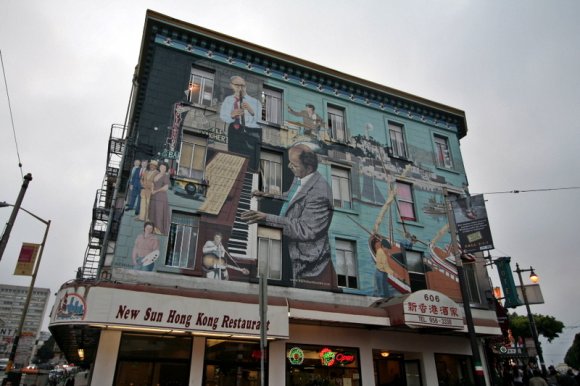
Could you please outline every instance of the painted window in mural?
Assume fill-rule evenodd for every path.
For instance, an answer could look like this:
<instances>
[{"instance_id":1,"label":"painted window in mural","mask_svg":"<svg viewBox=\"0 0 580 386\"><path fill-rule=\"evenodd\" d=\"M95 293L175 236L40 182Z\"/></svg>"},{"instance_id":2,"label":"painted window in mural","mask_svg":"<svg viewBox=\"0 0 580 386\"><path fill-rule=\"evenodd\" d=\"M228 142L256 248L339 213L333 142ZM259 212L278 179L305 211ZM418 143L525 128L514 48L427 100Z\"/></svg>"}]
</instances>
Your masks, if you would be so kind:
<instances>
[{"instance_id":1,"label":"painted window in mural","mask_svg":"<svg viewBox=\"0 0 580 386\"><path fill-rule=\"evenodd\" d=\"M193 268L195 263L195 253L196 249L199 225L199 217L194 215L178 212L173 212L171 220L171 224L169 233L166 260L166 266L185 268Z\"/></svg>"},{"instance_id":2,"label":"painted window in mural","mask_svg":"<svg viewBox=\"0 0 580 386\"><path fill-rule=\"evenodd\" d=\"M342 168L332 167L332 180L333 200L334 206L340 208L351 209L352 205L351 197L350 182L350 172L347 170Z\"/></svg>"},{"instance_id":3,"label":"painted window in mural","mask_svg":"<svg viewBox=\"0 0 580 386\"><path fill-rule=\"evenodd\" d=\"M214 92L214 73L194 67L192 67L188 90L188 101L194 104L198 104L206 106L211 106Z\"/></svg>"},{"instance_id":4,"label":"painted window in mural","mask_svg":"<svg viewBox=\"0 0 580 386\"><path fill-rule=\"evenodd\" d=\"M436 154L435 153L436 159L436 164L438 167L447 168L449 169L453 167L449 147L448 138L438 135L434 135L434 139Z\"/></svg>"},{"instance_id":5,"label":"painted window in mural","mask_svg":"<svg viewBox=\"0 0 580 386\"><path fill-rule=\"evenodd\" d=\"M282 113L283 95L281 91L264 86L262 93L262 120L266 122L275 124L280 125L282 121Z\"/></svg>"},{"instance_id":6,"label":"painted window in mural","mask_svg":"<svg viewBox=\"0 0 580 386\"><path fill-rule=\"evenodd\" d=\"M283 159L281 154L266 151L262 151L260 155L262 184L262 192L278 195L282 195L282 165Z\"/></svg>"},{"instance_id":7,"label":"painted window in mural","mask_svg":"<svg viewBox=\"0 0 580 386\"><path fill-rule=\"evenodd\" d=\"M336 239L336 259L337 261L336 268L338 283L338 287L354 288L358 288L358 278L355 248L355 243L348 240Z\"/></svg>"},{"instance_id":8,"label":"painted window in mural","mask_svg":"<svg viewBox=\"0 0 580 386\"><path fill-rule=\"evenodd\" d=\"M396 181L397 189L398 208L400 213L401 220L417 221L414 202L413 197L412 189L412 185L404 182Z\"/></svg>"},{"instance_id":9,"label":"painted window in mural","mask_svg":"<svg viewBox=\"0 0 580 386\"><path fill-rule=\"evenodd\" d=\"M329 105L327 108L327 125L330 131L331 138L336 141L342 142L346 141L346 125L345 112L344 108Z\"/></svg>"},{"instance_id":10,"label":"painted window in mural","mask_svg":"<svg viewBox=\"0 0 580 386\"><path fill-rule=\"evenodd\" d=\"M184 132L182 139L179 164L178 175L184 177L202 180L204 176L205 163L206 159L207 142L206 138L201 137Z\"/></svg>"},{"instance_id":11,"label":"painted window in mural","mask_svg":"<svg viewBox=\"0 0 580 386\"><path fill-rule=\"evenodd\" d=\"M268 266L268 279L278 280L282 280L282 235L280 229L259 226L258 229L258 259L261 263L267 260Z\"/></svg>"},{"instance_id":12,"label":"painted window in mural","mask_svg":"<svg viewBox=\"0 0 580 386\"><path fill-rule=\"evenodd\" d=\"M404 136L404 132L403 125L392 122L389 122L388 125L389 131L389 135L390 143L392 151L392 156L400 158L408 158Z\"/></svg>"},{"instance_id":13,"label":"painted window in mural","mask_svg":"<svg viewBox=\"0 0 580 386\"><path fill-rule=\"evenodd\" d=\"M407 266L409 272L409 276L411 288L413 292L421 290L427 289L427 285L425 273L425 266L423 261L423 257L421 253L414 251L410 251L405 251L405 255Z\"/></svg>"}]
</instances>

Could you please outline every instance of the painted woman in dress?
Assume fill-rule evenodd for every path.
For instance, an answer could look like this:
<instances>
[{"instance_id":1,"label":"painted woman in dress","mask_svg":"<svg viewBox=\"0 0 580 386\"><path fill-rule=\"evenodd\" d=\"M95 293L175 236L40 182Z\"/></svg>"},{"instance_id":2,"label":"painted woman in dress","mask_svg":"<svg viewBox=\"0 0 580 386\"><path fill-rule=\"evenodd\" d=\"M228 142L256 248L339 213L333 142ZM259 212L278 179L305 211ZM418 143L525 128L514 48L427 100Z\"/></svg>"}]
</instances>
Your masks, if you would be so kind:
<instances>
[{"instance_id":1,"label":"painted woman in dress","mask_svg":"<svg viewBox=\"0 0 580 386\"><path fill-rule=\"evenodd\" d=\"M167 172L167 165L162 162L159 166L159 172L153 177L153 187L151 194L149 214L149 218L156 226L155 233L160 234L167 235L169 230L170 223L169 212L168 197L167 192L170 185L170 180L169 175Z\"/></svg>"}]
</instances>

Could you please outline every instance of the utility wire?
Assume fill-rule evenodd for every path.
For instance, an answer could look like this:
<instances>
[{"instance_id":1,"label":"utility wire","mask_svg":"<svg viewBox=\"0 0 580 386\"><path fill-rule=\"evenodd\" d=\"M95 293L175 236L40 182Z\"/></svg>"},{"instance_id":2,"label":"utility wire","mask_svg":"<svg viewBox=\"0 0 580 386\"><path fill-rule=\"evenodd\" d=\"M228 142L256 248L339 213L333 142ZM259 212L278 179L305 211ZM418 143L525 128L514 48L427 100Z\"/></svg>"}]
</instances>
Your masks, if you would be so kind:
<instances>
[{"instance_id":1,"label":"utility wire","mask_svg":"<svg viewBox=\"0 0 580 386\"><path fill-rule=\"evenodd\" d=\"M16 134L13 116L11 105L6 76L4 64L3 59L2 52L0 49L0 61L2 65L2 71L5 84L5 89L7 97L10 116L15 145L17 155L18 159L18 164L21 173L21 177L24 178L24 174L23 174L21 158L20 157L18 144Z\"/></svg>"},{"instance_id":2,"label":"utility wire","mask_svg":"<svg viewBox=\"0 0 580 386\"><path fill-rule=\"evenodd\" d=\"M520 190L502 191L483 193L479 193L482 194L488 195L493 194L515 194L533 192L557 191L560 190L573 190L580 189L580 186L573 186L571 187L550 188L538 189Z\"/></svg>"}]
</instances>

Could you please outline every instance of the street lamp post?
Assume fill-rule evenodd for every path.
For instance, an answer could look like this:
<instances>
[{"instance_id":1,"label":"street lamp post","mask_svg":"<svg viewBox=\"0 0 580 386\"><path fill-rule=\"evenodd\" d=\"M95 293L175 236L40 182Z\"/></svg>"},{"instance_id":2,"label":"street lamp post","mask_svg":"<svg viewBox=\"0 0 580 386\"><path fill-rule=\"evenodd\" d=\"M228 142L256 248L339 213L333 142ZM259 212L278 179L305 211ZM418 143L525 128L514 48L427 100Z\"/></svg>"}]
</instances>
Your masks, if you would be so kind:
<instances>
[{"instance_id":1,"label":"street lamp post","mask_svg":"<svg viewBox=\"0 0 580 386\"><path fill-rule=\"evenodd\" d=\"M522 276L522 272L530 272L530 279L533 283L537 283L539 279L530 265L530 269L520 269L519 265L517 262L515 271L518 275L520 286L522 293L523 300L526 307L528 319L529 319L530 328L536 349L540 362L541 367L543 374L546 374L546 369L542 352L542 349L539 341L538 334L534 318L531 312L530 307L527 296L525 287L523 284Z\"/></svg>"},{"instance_id":2,"label":"street lamp post","mask_svg":"<svg viewBox=\"0 0 580 386\"><path fill-rule=\"evenodd\" d=\"M6 373L10 372L13 367L19 342L22 332L34 287L37 275L49 230L51 222L50 220L44 220L31 212L19 206L12 205L5 202L1 202L0 207L11 206L27 213L44 224L46 227L37 260L34 267L31 280L20 321L16 334L14 338L11 351L6 369ZM6 244L7 242L7 236L6 238Z\"/></svg>"},{"instance_id":3,"label":"street lamp post","mask_svg":"<svg viewBox=\"0 0 580 386\"><path fill-rule=\"evenodd\" d=\"M4 203L0 203L0 207L13 206L14 208L8 221L6 225L5 229L0 240L0 260L2 259L4 252L6 248L13 224L14 224L16 217L20 208L21 203L23 199L29 184L32 179L32 175L29 173L24 176L24 180L15 204L13 205L8 204Z\"/></svg>"}]
</instances>

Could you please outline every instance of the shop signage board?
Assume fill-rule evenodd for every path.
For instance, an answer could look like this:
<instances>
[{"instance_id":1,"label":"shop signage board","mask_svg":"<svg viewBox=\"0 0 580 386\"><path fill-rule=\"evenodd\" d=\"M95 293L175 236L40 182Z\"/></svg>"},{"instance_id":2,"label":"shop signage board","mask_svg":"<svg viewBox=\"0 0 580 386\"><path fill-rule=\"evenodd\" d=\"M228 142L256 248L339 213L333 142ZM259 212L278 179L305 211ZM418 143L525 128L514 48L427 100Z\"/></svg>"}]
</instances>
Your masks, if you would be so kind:
<instances>
[{"instance_id":1,"label":"shop signage board","mask_svg":"<svg viewBox=\"0 0 580 386\"><path fill-rule=\"evenodd\" d=\"M171 329L182 331L201 332L216 334L227 334L260 335L260 323L258 305L231 301L211 301L201 298L149 293L112 288L92 287L87 291L85 287L65 288L59 292L51 320L51 325L77 323L97 325L104 327L123 327L121 326L148 328ZM267 333L269 337L284 338L289 337L288 307L282 306L268 305Z\"/></svg>"},{"instance_id":2,"label":"shop signage board","mask_svg":"<svg viewBox=\"0 0 580 386\"><path fill-rule=\"evenodd\" d=\"M417 291L405 296L393 299L383 306L388 309L392 325L405 325L412 328L425 328L460 329L464 328L463 316L459 305L447 296L439 292L430 290Z\"/></svg>"}]
</instances>

